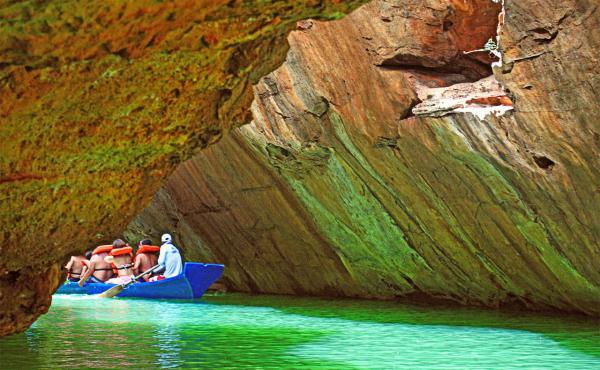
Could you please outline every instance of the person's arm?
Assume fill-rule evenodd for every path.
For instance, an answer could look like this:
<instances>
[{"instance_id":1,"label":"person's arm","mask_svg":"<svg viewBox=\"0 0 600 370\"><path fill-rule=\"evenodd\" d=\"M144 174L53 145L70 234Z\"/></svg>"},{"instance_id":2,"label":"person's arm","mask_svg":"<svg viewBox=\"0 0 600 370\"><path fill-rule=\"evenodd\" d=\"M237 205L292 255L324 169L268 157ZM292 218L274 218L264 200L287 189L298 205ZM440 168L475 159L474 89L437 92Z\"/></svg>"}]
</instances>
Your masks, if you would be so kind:
<instances>
[{"instance_id":1,"label":"person's arm","mask_svg":"<svg viewBox=\"0 0 600 370\"><path fill-rule=\"evenodd\" d=\"M159 274L165 272L166 268L165 266L166 262L166 248L164 245L160 247L160 251L158 259L157 264L159 267L153 271L154 275Z\"/></svg>"},{"instance_id":2,"label":"person's arm","mask_svg":"<svg viewBox=\"0 0 600 370\"><path fill-rule=\"evenodd\" d=\"M90 260L89 267L85 272L84 274L82 270L82 274L83 274L81 277L78 284L82 287L87 279L94 273L95 269L95 262L94 262Z\"/></svg>"},{"instance_id":3,"label":"person's arm","mask_svg":"<svg viewBox=\"0 0 600 370\"><path fill-rule=\"evenodd\" d=\"M158 264L164 267L165 265L166 255L166 251L167 247L164 245L160 247L160 251L158 260Z\"/></svg>"},{"instance_id":4,"label":"person's arm","mask_svg":"<svg viewBox=\"0 0 600 370\"><path fill-rule=\"evenodd\" d=\"M86 264L82 264L82 269L80 275L80 280L81 278L84 274L85 274L88 269L88 266Z\"/></svg>"},{"instance_id":5,"label":"person's arm","mask_svg":"<svg viewBox=\"0 0 600 370\"><path fill-rule=\"evenodd\" d=\"M144 254L142 254L138 256L138 259L140 260L140 264L141 266L142 262L147 266L151 263L150 258L150 257ZM143 274L142 279L147 282L148 282L151 276L151 273L148 274L144 275ZM140 268L142 267L138 267L138 273L135 274L137 275L142 273L144 272L146 272Z\"/></svg>"},{"instance_id":6,"label":"person's arm","mask_svg":"<svg viewBox=\"0 0 600 370\"><path fill-rule=\"evenodd\" d=\"M134 260L134 265L132 269L135 276L136 274L136 276L142 271L139 271L139 268L141 263L142 257L141 259L142 255L141 253L140 255L136 256Z\"/></svg>"},{"instance_id":7,"label":"person's arm","mask_svg":"<svg viewBox=\"0 0 600 370\"><path fill-rule=\"evenodd\" d=\"M70 272L74 262L74 257L71 257L68 263L64 266L67 271Z\"/></svg>"}]
</instances>

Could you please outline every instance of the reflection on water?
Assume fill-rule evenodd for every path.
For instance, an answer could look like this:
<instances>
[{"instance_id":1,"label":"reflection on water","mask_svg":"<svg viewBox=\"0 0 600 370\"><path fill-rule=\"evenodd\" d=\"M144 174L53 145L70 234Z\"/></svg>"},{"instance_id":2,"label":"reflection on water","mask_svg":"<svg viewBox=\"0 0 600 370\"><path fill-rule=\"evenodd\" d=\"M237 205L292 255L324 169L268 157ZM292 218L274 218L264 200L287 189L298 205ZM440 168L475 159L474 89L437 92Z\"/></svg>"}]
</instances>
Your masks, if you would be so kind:
<instances>
[{"instance_id":1,"label":"reflection on water","mask_svg":"<svg viewBox=\"0 0 600 370\"><path fill-rule=\"evenodd\" d=\"M169 310L157 312L157 318L160 322L164 322L166 325L157 326L154 335L156 342L157 364L162 368L177 368L180 356L182 339L177 329L177 326L170 324L171 322L176 321L176 317L172 317Z\"/></svg>"},{"instance_id":2,"label":"reflection on water","mask_svg":"<svg viewBox=\"0 0 600 370\"><path fill-rule=\"evenodd\" d=\"M200 302L181 302L126 299L99 300L76 296L55 296L50 312L42 317L25 333L0 339L0 369L112 368L271 368L458 369L503 369L512 368L535 369L600 369L600 324L598 320L580 317L564 317L501 313L458 308L429 308L381 302L308 299L282 297L230 295L222 297L208 297Z\"/></svg>"}]
</instances>

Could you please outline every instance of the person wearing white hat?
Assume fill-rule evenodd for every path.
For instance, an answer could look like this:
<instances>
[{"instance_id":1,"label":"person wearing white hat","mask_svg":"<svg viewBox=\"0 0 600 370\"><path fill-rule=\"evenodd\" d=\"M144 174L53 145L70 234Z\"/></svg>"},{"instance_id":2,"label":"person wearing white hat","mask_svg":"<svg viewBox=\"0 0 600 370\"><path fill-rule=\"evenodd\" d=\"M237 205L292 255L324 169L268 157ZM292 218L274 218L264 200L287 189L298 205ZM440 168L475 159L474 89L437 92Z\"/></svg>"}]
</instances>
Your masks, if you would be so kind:
<instances>
[{"instance_id":1,"label":"person wearing white hat","mask_svg":"<svg viewBox=\"0 0 600 370\"><path fill-rule=\"evenodd\" d=\"M170 234L164 233L161 238L162 245L161 246L158 260L158 264L164 267L164 274L151 278L150 281L155 281L180 275L183 271L183 265L181 256L177 248L172 243L172 237Z\"/></svg>"}]
</instances>

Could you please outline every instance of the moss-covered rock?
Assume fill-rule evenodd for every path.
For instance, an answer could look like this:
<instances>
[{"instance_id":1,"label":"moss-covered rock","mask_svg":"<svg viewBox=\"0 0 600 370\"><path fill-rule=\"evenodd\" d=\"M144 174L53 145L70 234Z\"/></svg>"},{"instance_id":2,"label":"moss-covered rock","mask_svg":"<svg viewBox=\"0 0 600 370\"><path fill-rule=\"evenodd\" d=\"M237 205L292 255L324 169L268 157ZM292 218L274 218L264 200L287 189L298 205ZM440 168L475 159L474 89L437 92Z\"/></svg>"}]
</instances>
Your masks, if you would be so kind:
<instances>
[{"instance_id":1,"label":"moss-covered rock","mask_svg":"<svg viewBox=\"0 0 600 370\"><path fill-rule=\"evenodd\" d=\"M90 1L0 2L0 195L1 254L0 267L0 335L26 328L49 304L51 294L60 279L48 279L47 268L63 261L65 256L113 239L146 204L175 166L194 152L218 141L225 132L248 121L253 83L282 63L287 49L286 35L299 19L313 17L326 19L335 18L359 5L363 1L169 1L144 0L120 2ZM43 289L32 289L28 282L45 281ZM32 303L21 299L21 295L33 295Z\"/></svg>"}]
</instances>

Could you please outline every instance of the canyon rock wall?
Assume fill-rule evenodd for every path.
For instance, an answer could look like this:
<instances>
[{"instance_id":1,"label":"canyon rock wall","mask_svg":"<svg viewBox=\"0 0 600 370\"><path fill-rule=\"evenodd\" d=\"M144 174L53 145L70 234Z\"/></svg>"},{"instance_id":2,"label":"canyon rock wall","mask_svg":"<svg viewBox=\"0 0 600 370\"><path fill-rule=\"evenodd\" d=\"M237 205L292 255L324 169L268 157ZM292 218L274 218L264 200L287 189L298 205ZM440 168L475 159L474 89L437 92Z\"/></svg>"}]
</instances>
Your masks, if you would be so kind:
<instances>
[{"instance_id":1,"label":"canyon rock wall","mask_svg":"<svg viewBox=\"0 0 600 370\"><path fill-rule=\"evenodd\" d=\"M312 0L265 2L247 1L160 1L146 0L122 2L70 1L0 1L0 245L0 335L23 330L50 305L50 296L64 277L60 267L67 256L114 239L149 201L175 166L194 152L216 141L231 128L250 121L249 107L252 100L252 84L282 63L287 50L286 36L298 20L313 17L336 19L365 1L320 1Z\"/></svg>"},{"instance_id":2,"label":"canyon rock wall","mask_svg":"<svg viewBox=\"0 0 600 370\"><path fill-rule=\"evenodd\" d=\"M487 0L460 1L456 0L374 0L340 21L324 23L309 20L298 23L298 29L289 36L290 50L282 67L262 78L254 88L253 122L231 132L226 138L179 166L151 203L128 228L128 237L157 236L165 230L173 232L187 259L226 263L225 283L233 289L254 292L390 298L396 297L439 298L494 307L509 305L600 314L600 106L599 32L599 8L594 1L569 0L558 3L548 0L506 1L498 42L503 61L491 71L488 52L471 52L496 35L500 5Z\"/></svg>"}]
</instances>

